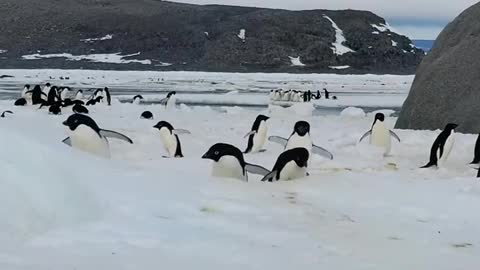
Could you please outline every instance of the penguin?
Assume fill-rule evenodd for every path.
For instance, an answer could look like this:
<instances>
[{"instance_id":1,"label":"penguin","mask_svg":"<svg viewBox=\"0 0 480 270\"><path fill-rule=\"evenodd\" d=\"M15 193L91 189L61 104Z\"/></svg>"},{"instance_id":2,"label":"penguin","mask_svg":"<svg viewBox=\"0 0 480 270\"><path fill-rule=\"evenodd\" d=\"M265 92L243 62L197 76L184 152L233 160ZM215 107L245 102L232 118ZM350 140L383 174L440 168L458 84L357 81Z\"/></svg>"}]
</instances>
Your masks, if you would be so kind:
<instances>
[{"instance_id":1,"label":"penguin","mask_svg":"<svg viewBox=\"0 0 480 270\"><path fill-rule=\"evenodd\" d=\"M70 92L70 88L69 87L65 87L61 89L60 94L60 100L62 100L62 101L66 99Z\"/></svg>"},{"instance_id":2,"label":"penguin","mask_svg":"<svg viewBox=\"0 0 480 270\"><path fill-rule=\"evenodd\" d=\"M165 121L160 121L153 127L158 129L160 133L160 137L165 149L168 153L168 157L181 158L183 157L182 149L181 148L181 144L178 135L181 134L190 134L190 132L186 130L178 129L174 129L172 125Z\"/></svg>"},{"instance_id":3,"label":"penguin","mask_svg":"<svg viewBox=\"0 0 480 270\"><path fill-rule=\"evenodd\" d=\"M315 96L314 94L314 99L318 100L321 99L321 94L319 90L318 89Z\"/></svg>"},{"instance_id":4,"label":"penguin","mask_svg":"<svg viewBox=\"0 0 480 270\"><path fill-rule=\"evenodd\" d=\"M303 147L287 150L280 155L277 160L272 170L266 175L264 177L261 181L270 181L268 182L283 180L293 180L298 178L302 178L308 175L307 171L309 156L309 151Z\"/></svg>"},{"instance_id":5,"label":"penguin","mask_svg":"<svg viewBox=\"0 0 480 270\"><path fill-rule=\"evenodd\" d=\"M76 104L72 107L72 111L75 113L79 113L88 114L89 112L87 108L80 104Z\"/></svg>"},{"instance_id":6,"label":"penguin","mask_svg":"<svg viewBox=\"0 0 480 270\"><path fill-rule=\"evenodd\" d=\"M477 138L474 150L474 156L473 161L469 164L474 165L480 164L480 133Z\"/></svg>"},{"instance_id":7,"label":"penguin","mask_svg":"<svg viewBox=\"0 0 480 270\"><path fill-rule=\"evenodd\" d=\"M32 105L34 105L41 104L45 102L45 98L44 100L43 97L47 98L47 95L44 93L39 85L36 85L33 89L26 92L26 94L31 93L32 97Z\"/></svg>"},{"instance_id":8,"label":"penguin","mask_svg":"<svg viewBox=\"0 0 480 270\"><path fill-rule=\"evenodd\" d=\"M250 132L246 134L245 138L248 137L248 142L246 150L244 152L245 154L250 153L256 153L262 151L262 149L264 145L267 138L267 131L268 133L267 123L268 117L264 115L258 115L256 119L253 124Z\"/></svg>"},{"instance_id":9,"label":"penguin","mask_svg":"<svg viewBox=\"0 0 480 270\"><path fill-rule=\"evenodd\" d=\"M45 96L48 96L49 90L50 92L51 85L50 83L46 83L46 84L43 89L42 91Z\"/></svg>"},{"instance_id":10,"label":"penguin","mask_svg":"<svg viewBox=\"0 0 480 270\"><path fill-rule=\"evenodd\" d=\"M116 138L127 142L133 145L133 141L125 135L109 130L100 129L94 120L88 116L81 114L73 114L67 118L67 120L63 122L63 125L67 126L70 134L67 138L62 141L64 143L70 146L86 152L107 158L110 158L110 153L109 144L107 138Z\"/></svg>"},{"instance_id":11,"label":"penguin","mask_svg":"<svg viewBox=\"0 0 480 270\"><path fill-rule=\"evenodd\" d=\"M57 87L55 86L51 86L53 87L50 87L47 97L47 103L49 104L53 104L59 100L57 89Z\"/></svg>"},{"instance_id":12,"label":"penguin","mask_svg":"<svg viewBox=\"0 0 480 270\"><path fill-rule=\"evenodd\" d=\"M60 104L57 103L52 105L49 108L49 113L55 115L57 115L61 114L61 108Z\"/></svg>"},{"instance_id":13,"label":"penguin","mask_svg":"<svg viewBox=\"0 0 480 270\"><path fill-rule=\"evenodd\" d=\"M111 97L110 92L108 87L105 87L103 91L106 97L107 105L110 106L111 106Z\"/></svg>"},{"instance_id":14,"label":"penguin","mask_svg":"<svg viewBox=\"0 0 480 270\"><path fill-rule=\"evenodd\" d=\"M145 119L147 119L152 120L154 118L152 113L149 111L145 111L141 114L140 118Z\"/></svg>"},{"instance_id":15,"label":"penguin","mask_svg":"<svg viewBox=\"0 0 480 270\"><path fill-rule=\"evenodd\" d=\"M325 99L329 99L330 93L326 88L323 88L323 89L325 93Z\"/></svg>"},{"instance_id":16,"label":"penguin","mask_svg":"<svg viewBox=\"0 0 480 270\"><path fill-rule=\"evenodd\" d=\"M310 136L310 124L305 121L299 121L294 125L294 130L288 139L282 137L276 136L272 136L268 138L270 142L271 141L282 145L286 148L283 150L289 150L295 148L302 147L306 149L311 153L319 155L331 160L333 159L333 155L327 150L321 147L314 145Z\"/></svg>"},{"instance_id":17,"label":"penguin","mask_svg":"<svg viewBox=\"0 0 480 270\"><path fill-rule=\"evenodd\" d=\"M27 100L25 98L22 98L18 99L14 102L14 106L23 106L27 105Z\"/></svg>"},{"instance_id":18,"label":"penguin","mask_svg":"<svg viewBox=\"0 0 480 270\"><path fill-rule=\"evenodd\" d=\"M84 105L85 105L85 102L81 100L75 100L74 99L73 104L77 105L75 104Z\"/></svg>"},{"instance_id":19,"label":"penguin","mask_svg":"<svg viewBox=\"0 0 480 270\"><path fill-rule=\"evenodd\" d=\"M371 129L362 136L359 141L360 142L369 135L370 137L370 144L384 149L384 156L386 156L390 153L391 147L391 138L392 136L400 142L401 141L397 134L390 130L386 128L384 121L386 116L382 113L376 113L373 124Z\"/></svg>"},{"instance_id":20,"label":"penguin","mask_svg":"<svg viewBox=\"0 0 480 270\"><path fill-rule=\"evenodd\" d=\"M103 89L99 88L97 89L96 89L92 96L92 99L95 99L99 97L103 97Z\"/></svg>"},{"instance_id":21,"label":"penguin","mask_svg":"<svg viewBox=\"0 0 480 270\"><path fill-rule=\"evenodd\" d=\"M26 98L26 94L30 89L30 85L26 84L23 89L21 93L21 97L24 98Z\"/></svg>"},{"instance_id":22,"label":"penguin","mask_svg":"<svg viewBox=\"0 0 480 270\"><path fill-rule=\"evenodd\" d=\"M281 98L281 90L275 90L274 99L272 100L276 101L279 101Z\"/></svg>"},{"instance_id":23,"label":"penguin","mask_svg":"<svg viewBox=\"0 0 480 270\"><path fill-rule=\"evenodd\" d=\"M212 177L221 177L238 179L244 181L248 182L248 173L257 174L263 177L269 173L270 171L260 166L248 163L245 162L243 154L241 150L234 146L229 144L221 143L217 143L210 148L202 157L202 159L208 159L213 160L212 173Z\"/></svg>"},{"instance_id":24,"label":"penguin","mask_svg":"<svg viewBox=\"0 0 480 270\"><path fill-rule=\"evenodd\" d=\"M132 100L132 104L136 104L136 105L140 104L141 100L143 100L144 99L142 95L137 95L135 96L134 96Z\"/></svg>"},{"instance_id":25,"label":"penguin","mask_svg":"<svg viewBox=\"0 0 480 270\"><path fill-rule=\"evenodd\" d=\"M67 98L66 98L62 100L62 107L67 107L71 106L75 104L71 99Z\"/></svg>"},{"instance_id":26,"label":"penguin","mask_svg":"<svg viewBox=\"0 0 480 270\"><path fill-rule=\"evenodd\" d=\"M165 104L166 109L168 109L175 108L176 104L176 92L174 91L172 91L168 93L166 98L162 99L160 102L161 104Z\"/></svg>"},{"instance_id":27,"label":"penguin","mask_svg":"<svg viewBox=\"0 0 480 270\"><path fill-rule=\"evenodd\" d=\"M270 94L269 95L270 101L273 101L275 96L275 92L272 88L272 90L270 90Z\"/></svg>"},{"instance_id":28,"label":"penguin","mask_svg":"<svg viewBox=\"0 0 480 270\"><path fill-rule=\"evenodd\" d=\"M6 116L6 113L13 114L13 112L9 110L7 110L3 112L0 117L3 118L7 117Z\"/></svg>"},{"instance_id":29,"label":"penguin","mask_svg":"<svg viewBox=\"0 0 480 270\"><path fill-rule=\"evenodd\" d=\"M75 96L75 99L78 100L82 100L83 98L83 90L79 89L81 90L78 90Z\"/></svg>"},{"instance_id":30,"label":"penguin","mask_svg":"<svg viewBox=\"0 0 480 270\"><path fill-rule=\"evenodd\" d=\"M452 123L450 123L445 126L444 130L440 133L434 142L431 148L430 155L430 160L426 165L420 168L430 168L428 167L443 165L446 160L447 160L450 153L453 147L455 140L455 129L459 125Z\"/></svg>"}]
</instances>

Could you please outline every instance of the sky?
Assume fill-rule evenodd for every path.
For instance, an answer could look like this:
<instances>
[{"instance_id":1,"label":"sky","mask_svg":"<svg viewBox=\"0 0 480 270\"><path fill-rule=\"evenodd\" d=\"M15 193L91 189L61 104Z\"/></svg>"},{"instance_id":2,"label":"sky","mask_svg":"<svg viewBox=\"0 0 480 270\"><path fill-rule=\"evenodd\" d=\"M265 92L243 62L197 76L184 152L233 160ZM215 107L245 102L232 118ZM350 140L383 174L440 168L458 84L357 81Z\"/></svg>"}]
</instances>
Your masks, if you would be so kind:
<instances>
[{"instance_id":1,"label":"sky","mask_svg":"<svg viewBox=\"0 0 480 270\"><path fill-rule=\"evenodd\" d=\"M286 9L296 10L311 9L350 9L369 10L386 19L400 33L408 36L413 39L434 39L445 26L465 9L479 1L477 0L293 0L192 0L172 0L170 1L198 4L219 4L232 5L251 6Z\"/></svg>"}]
</instances>

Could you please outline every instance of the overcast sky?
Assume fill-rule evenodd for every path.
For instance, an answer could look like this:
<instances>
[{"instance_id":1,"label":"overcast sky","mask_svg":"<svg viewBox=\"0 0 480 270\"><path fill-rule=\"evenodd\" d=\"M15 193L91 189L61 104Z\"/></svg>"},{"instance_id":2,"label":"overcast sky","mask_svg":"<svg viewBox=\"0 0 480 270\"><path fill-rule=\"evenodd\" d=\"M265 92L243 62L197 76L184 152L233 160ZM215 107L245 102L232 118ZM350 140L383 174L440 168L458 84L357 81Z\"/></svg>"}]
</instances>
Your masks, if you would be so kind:
<instances>
[{"instance_id":1,"label":"overcast sky","mask_svg":"<svg viewBox=\"0 0 480 270\"><path fill-rule=\"evenodd\" d=\"M374 0L173 0L171 1L198 4L218 4L267 7L297 10L306 9L352 9L369 10L383 17L400 32L414 39L434 39L447 23L452 20L466 8L478 2L478 0Z\"/></svg>"}]
</instances>

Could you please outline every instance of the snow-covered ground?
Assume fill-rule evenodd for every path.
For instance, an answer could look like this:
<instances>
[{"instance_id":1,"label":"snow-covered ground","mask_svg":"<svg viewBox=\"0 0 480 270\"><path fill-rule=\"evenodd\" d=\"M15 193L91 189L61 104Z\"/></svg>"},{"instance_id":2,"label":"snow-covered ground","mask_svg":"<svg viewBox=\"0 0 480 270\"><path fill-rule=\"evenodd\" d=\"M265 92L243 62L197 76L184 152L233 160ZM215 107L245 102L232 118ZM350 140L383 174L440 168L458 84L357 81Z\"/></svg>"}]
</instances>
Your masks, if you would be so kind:
<instances>
[{"instance_id":1,"label":"snow-covered ground","mask_svg":"<svg viewBox=\"0 0 480 270\"><path fill-rule=\"evenodd\" d=\"M112 160L106 160L69 148L60 141L66 137L65 127L60 124L71 114L66 111L60 116L48 115L47 111L29 107L17 108L12 106L12 101L0 101L0 111L11 109L16 113L0 119L0 215L0 269L24 270L105 269L366 269L392 270L417 269L476 269L480 263L480 216L477 209L480 204L480 182L474 177L477 172L466 165L472 158L476 135L459 134L450 158L443 169L418 169L427 162L430 146L439 131L396 130L403 143L393 142L392 156L383 159L381 152L365 143L357 144L358 140L371 126L373 114L362 115L361 110L350 109L341 115L312 116L310 104L299 104L291 108L272 107L261 112L237 107L228 107L222 112L205 107L179 106L178 110L166 111L161 105L141 106L116 102L110 108L102 105L90 108L91 114L101 128L116 130L130 136L134 141L133 145L111 140ZM230 179L218 179L210 177L211 162L199 159L212 144L219 142L231 143L242 149L247 145L244 137L259 112L271 116L269 135L289 136L295 122L300 119L310 121L315 143L330 150L336 156L332 162L315 156L309 168L310 177L288 182L262 183L259 177L251 176L248 183ZM158 132L152 127L159 120L168 120L176 127L190 130L192 134L180 136L186 158L180 159L165 159ZM247 155L245 160L271 168L282 150L280 146L268 142L265 153ZM152 110L156 121L138 119L143 110ZM106 84L99 75L98 81L85 79L93 84ZM393 127L396 118L386 118L387 126ZM135 76L125 76L118 80L133 82ZM227 80L227 75L217 77L216 81ZM170 73L166 76L170 79L178 73ZM71 72L71 78L81 75ZM340 86L342 77L337 77Z\"/></svg>"}]
</instances>

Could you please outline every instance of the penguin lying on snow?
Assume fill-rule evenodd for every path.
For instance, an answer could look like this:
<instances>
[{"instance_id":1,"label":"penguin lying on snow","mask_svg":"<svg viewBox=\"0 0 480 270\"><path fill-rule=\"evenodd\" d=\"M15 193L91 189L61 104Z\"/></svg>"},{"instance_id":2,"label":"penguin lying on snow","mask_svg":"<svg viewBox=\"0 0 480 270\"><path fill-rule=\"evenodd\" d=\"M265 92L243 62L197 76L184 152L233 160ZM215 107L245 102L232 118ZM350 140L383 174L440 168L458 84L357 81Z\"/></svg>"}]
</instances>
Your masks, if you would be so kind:
<instances>
[{"instance_id":1,"label":"penguin lying on snow","mask_svg":"<svg viewBox=\"0 0 480 270\"><path fill-rule=\"evenodd\" d=\"M63 140L63 143L86 152L109 158L110 154L109 144L107 138L116 138L127 142L133 144L132 140L126 136L117 132L108 130L100 129L94 120L88 116L81 114L72 114L67 120L63 122L63 125L67 126L69 129L70 136Z\"/></svg>"},{"instance_id":2,"label":"penguin lying on snow","mask_svg":"<svg viewBox=\"0 0 480 270\"><path fill-rule=\"evenodd\" d=\"M303 148L293 148L282 153L278 158L271 172L266 175L261 181L268 181L272 182L274 179L275 181L282 180L293 180L298 178L302 178L308 175L307 172L309 153L307 149Z\"/></svg>"},{"instance_id":3,"label":"penguin lying on snow","mask_svg":"<svg viewBox=\"0 0 480 270\"><path fill-rule=\"evenodd\" d=\"M144 111L141 115L140 118L145 119L152 120L154 117L152 112L148 111Z\"/></svg>"},{"instance_id":4,"label":"penguin lying on snow","mask_svg":"<svg viewBox=\"0 0 480 270\"><path fill-rule=\"evenodd\" d=\"M392 136L400 142L401 141L397 134L390 130L386 128L384 123L385 117L383 113L377 113L376 115L371 129L362 136L359 141L360 142L366 137L370 136L370 144L373 145L384 148L384 156L389 155L391 148L391 138Z\"/></svg>"},{"instance_id":5,"label":"penguin lying on snow","mask_svg":"<svg viewBox=\"0 0 480 270\"><path fill-rule=\"evenodd\" d=\"M13 112L9 110L7 110L3 112L0 117L3 118L7 117L6 116L6 113L13 114Z\"/></svg>"},{"instance_id":6,"label":"penguin lying on snow","mask_svg":"<svg viewBox=\"0 0 480 270\"><path fill-rule=\"evenodd\" d=\"M268 138L270 142L271 141L283 145L285 148L285 150L289 150L295 148L301 147L305 148L309 152L319 155L331 160L333 159L333 155L327 150L321 147L314 145L310 136L310 124L305 121L299 121L294 125L294 130L290 137L287 139L277 136L272 136Z\"/></svg>"},{"instance_id":7,"label":"penguin lying on snow","mask_svg":"<svg viewBox=\"0 0 480 270\"><path fill-rule=\"evenodd\" d=\"M172 125L165 121L160 121L153 127L159 130L161 139L165 149L168 153L170 158L171 157L179 158L183 157L182 149L181 148L181 144L178 135L181 134L190 134L190 132L186 130L178 129L174 129Z\"/></svg>"},{"instance_id":8,"label":"penguin lying on snow","mask_svg":"<svg viewBox=\"0 0 480 270\"><path fill-rule=\"evenodd\" d=\"M22 98L18 99L14 102L14 106L23 106L27 105L27 100L25 98Z\"/></svg>"},{"instance_id":9,"label":"penguin lying on snow","mask_svg":"<svg viewBox=\"0 0 480 270\"><path fill-rule=\"evenodd\" d=\"M72 111L75 113L79 113L88 114L89 112L87 108L80 104L76 104L72 107Z\"/></svg>"},{"instance_id":10,"label":"penguin lying on snow","mask_svg":"<svg viewBox=\"0 0 480 270\"><path fill-rule=\"evenodd\" d=\"M257 174L263 176L267 175L270 171L260 166L252 164L246 163L244 159L242 151L233 145L221 143L217 143L210 148L202 157L202 159L209 159L214 161L212 169L212 177L222 177L238 179L244 181L248 181L248 173Z\"/></svg>"},{"instance_id":11,"label":"penguin lying on snow","mask_svg":"<svg viewBox=\"0 0 480 270\"><path fill-rule=\"evenodd\" d=\"M442 165L447 160L450 153L453 147L455 139L454 130L459 125L452 123L448 123L444 129L438 136L434 142L431 148L430 155L430 159L427 165L420 168L429 168L429 167Z\"/></svg>"},{"instance_id":12,"label":"penguin lying on snow","mask_svg":"<svg viewBox=\"0 0 480 270\"><path fill-rule=\"evenodd\" d=\"M264 145L267 138L267 133L268 131L266 122L270 118L264 115L258 115L252 126L251 131L244 137L248 137L248 144L246 149L244 153L254 153L262 151L262 149Z\"/></svg>"},{"instance_id":13,"label":"penguin lying on snow","mask_svg":"<svg viewBox=\"0 0 480 270\"><path fill-rule=\"evenodd\" d=\"M58 104L54 104L49 107L49 113L55 115L60 115L61 113L61 105L57 103Z\"/></svg>"}]
</instances>

